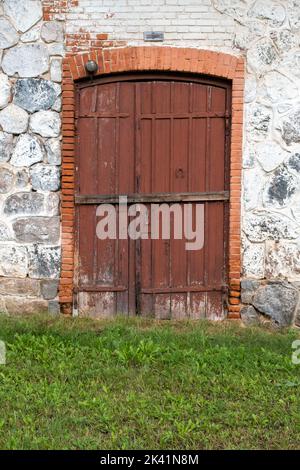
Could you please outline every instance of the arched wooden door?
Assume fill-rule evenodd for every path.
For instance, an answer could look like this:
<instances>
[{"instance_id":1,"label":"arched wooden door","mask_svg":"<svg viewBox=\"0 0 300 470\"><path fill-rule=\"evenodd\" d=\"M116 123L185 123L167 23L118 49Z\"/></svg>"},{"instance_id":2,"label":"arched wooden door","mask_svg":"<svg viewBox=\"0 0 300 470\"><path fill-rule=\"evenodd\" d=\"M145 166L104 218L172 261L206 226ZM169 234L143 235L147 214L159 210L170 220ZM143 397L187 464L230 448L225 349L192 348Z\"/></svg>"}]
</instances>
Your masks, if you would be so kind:
<instances>
[{"instance_id":1,"label":"arched wooden door","mask_svg":"<svg viewBox=\"0 0 300 470\"><path fill-rule=\"evenodd\" d=\"M135 314L150 315L159 318L217 318L223 316L226 293L226 258L228 187L228 157L230 114L230 85L226 82L184 76L144 75L114 76L78 84L76 121L77 139L77 181L75 201L77 210L75 296L75 302L79 315L108 316L119 314ZM192 201L193 206L204 203L204 246L200 251L186 251L186 239L154 240L111 239L99 240L96 234L97 208L100 203L110 203L117 209L118 195L128 195L128 206L134 203L172 203L176 202L183 207Z\"/></svg>"}]
</instances>

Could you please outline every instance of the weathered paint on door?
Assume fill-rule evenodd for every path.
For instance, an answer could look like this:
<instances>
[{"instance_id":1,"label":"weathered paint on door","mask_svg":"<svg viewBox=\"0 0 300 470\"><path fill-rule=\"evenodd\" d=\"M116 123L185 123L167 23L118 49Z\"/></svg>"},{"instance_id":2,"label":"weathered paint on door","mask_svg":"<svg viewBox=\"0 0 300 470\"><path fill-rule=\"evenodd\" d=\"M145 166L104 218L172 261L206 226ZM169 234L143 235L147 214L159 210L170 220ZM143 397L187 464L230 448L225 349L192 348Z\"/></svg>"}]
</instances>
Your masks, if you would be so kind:
<instances>
[{"instance_id":1,"label":"weathered paint on door","mask_svg":"<svg viewBox=\"0 0 300 470\"><path fill-rule=\"evenodd\" d=\"M160 318L214 318L223 316L226 287L226 256L228 181L228 158L230 88L227 82L162 75L134 75L115 77L80 83L77 88L77 187L75 199L77 210L77 227L75 291L75 301L80 315L109 316L120 313L150 315ZM193 204L204 204L205 221L204 246L202 250L186 251L185 240L130 240L99 240L96 235L96 209L100 202L116 204L118 195L128 195L131 202L177 202L182 205L193 199Z\"/></svg>"}]
</instances>

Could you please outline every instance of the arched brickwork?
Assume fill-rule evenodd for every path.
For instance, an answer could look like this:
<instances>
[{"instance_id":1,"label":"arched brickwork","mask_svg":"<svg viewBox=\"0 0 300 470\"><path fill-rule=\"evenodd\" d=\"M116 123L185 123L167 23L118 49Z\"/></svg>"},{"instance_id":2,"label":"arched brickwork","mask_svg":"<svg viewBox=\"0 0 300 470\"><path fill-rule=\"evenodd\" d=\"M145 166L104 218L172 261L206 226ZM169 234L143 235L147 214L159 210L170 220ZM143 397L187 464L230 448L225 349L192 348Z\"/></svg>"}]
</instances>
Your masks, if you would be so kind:
<instances>
[{"instance_id":1,"label":"arched brickwork","mask_svg":"<svg viewBox=\"0 0 300 470\"><path fill-rule=\"evenodd\" d=\"M84 65L87 60L95 60L98 64L97 77L104 74L137 71L161 71L184 72L214 76L228 79L232 81L232 112L230 166L229 242L228 252L229 256L229 317L238 319L240 306L240 271L241 267L240 254L241 249L240 230L241 169L243 126L244 62L242 58L219 52L195 49L170 47L151 47L131 47L99 50L77 55L70 55L64 58L63 64L62 107L62 195L61 204L62 226L62 260L60 286L60 302L65 313L71 313L73 294L74 254L74 228L75 224L74 187L75 129L75 81L87 77Z\"/></svg>"}]
</instances>

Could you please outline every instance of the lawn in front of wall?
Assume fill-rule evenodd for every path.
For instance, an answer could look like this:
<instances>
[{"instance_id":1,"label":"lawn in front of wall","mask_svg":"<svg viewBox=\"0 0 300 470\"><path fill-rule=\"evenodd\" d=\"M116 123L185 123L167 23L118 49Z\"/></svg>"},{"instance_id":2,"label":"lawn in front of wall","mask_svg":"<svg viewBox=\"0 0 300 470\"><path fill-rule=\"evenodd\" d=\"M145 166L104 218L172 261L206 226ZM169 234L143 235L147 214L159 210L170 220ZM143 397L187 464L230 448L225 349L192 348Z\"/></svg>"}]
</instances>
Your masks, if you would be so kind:
<instances>
[{"instance_id":1,"label":"lawn in front of wall","mask_svg":"<svg viewBox=\"0 0 300 470\"><path fill-rule=\"evenodd\" d=\"M116 319L112 321L98 321L74 319L52 319L48 317L25 318L19 319L0 316L0 338L7 345L7 365L0 365L0 449L255 449L294 449L300 446L300 365L293 365L291 359L291 342L300 335L296 331L280 332L241 327L238 323L228 322L213 324L206 322L158 322L142 319Z\"/></svg>"}]
</instances>

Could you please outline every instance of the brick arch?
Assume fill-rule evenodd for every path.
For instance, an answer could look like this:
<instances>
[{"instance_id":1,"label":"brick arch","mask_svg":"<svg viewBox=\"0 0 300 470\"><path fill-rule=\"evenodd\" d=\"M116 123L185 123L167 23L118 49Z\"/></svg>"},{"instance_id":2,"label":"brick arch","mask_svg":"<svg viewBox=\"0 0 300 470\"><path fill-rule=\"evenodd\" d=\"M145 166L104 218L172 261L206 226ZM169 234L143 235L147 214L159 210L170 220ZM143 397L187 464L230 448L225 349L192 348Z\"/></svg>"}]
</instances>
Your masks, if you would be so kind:
<instances>
[{"instance_id":1,"label":"brick arch","mask_svg":"<svg viewBox=\"0 0 300 470\"><path fill-rule=\"evenodd\" d=\"M59 296L63 313L71 313L73 297L75 207L74 202L75 117L75 81L88 77L84 65L88 59L98 62L98 70L96 76L101 76L105 74L138 71L161 71L184 72L207 75L224 78L232 81L232 113L230 167L229 238L228 256L229 274L229 317L238 319L240 306L240 271L241 267L240 256L240 218L242 142L244 73L244 59L229 54L192 48L164 47L129 47L98 50L76 55L69 55L63 59L62 110L62 182L61 207L62 229L62 259Z\"/></svg>"}]
</instances>

